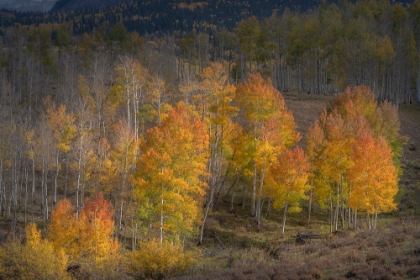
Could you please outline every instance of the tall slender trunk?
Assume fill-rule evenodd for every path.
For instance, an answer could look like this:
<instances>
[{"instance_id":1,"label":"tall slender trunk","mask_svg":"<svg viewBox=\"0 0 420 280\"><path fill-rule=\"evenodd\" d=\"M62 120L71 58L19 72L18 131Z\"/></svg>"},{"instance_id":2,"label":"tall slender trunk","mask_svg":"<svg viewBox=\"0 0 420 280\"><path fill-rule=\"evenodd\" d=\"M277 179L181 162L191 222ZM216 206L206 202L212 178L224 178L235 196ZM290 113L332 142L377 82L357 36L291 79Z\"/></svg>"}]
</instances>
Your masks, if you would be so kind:
<instances>
[{"instance_id":1,"label":"tall slender trunk","mask_svg":"<svg viewBox=\"0 0 420 280\"><path fill-rule=\"evenodd\" d=\"M78 165L78 172L76 186L76 217L78 220L80 210L79 199L80 186L81 178L81 174L82 172L81 167L81 163L82 159L81 158L81 152L82 154L81 150L79 154Z\"/></svg>"},{"instance_id":2,"label":"tall slender trunk","mask_svg":"<svg viewBox=\"0 0 420 280\"><path fill-rule=\"evenodd\" d=\"M3 217L4 211L4 196L3 179L3 160L0 160L0 215L2 215Z\"/></svg>"},{"instance_id":3,"label":"tall slender trunk","mask_svg":"<svg viewBox=\"0 0 420 280\"><path fill-rule=\"evenodd\" d=\"M35 170L35 165L34 158L32 158L32 187L31 192L32 208L31 207L32 222L34 222L34 216L35 196L35 187L36 183Z\"/></svg>"},{"instance_id":4,"label":"tall slender trunk","mask_svg":"<svg viewBox=\"0 0 420 280\"><path fill-rule=\"evenodd\" d=\"M68 181L69 165L69 156L67 153L66 162L66 173L65 177L64 190L64 200L67 196Z\"/></svg>"},{"instance_id":5,"label":"tall slender trunk","mask_svg":"<svg viewBox=\"0 0 420 280\"><path fill-rule=\"evenodd\" d=\"M206 205L206 209L204 215L202 223L200 230L199 244L200 246L203 242L204 229L206 220L210 209L211 204L213 203L213 199L215 187L213 185L211 188L210 196L209 200Z\"/></svg>"},{"instance_id":6,"label":"tall slender trunk","mask_svg":"<svg viewBox=\"0 0 420 280\"><path fill-rule=\"evenodd\" d=\"M288 209L288 205L286 202L284 209L283 215L282 226L282 236L283 236L285 231L286 217Z\"/></svg>"},{"instance_id":7,"label":"tall slender trunk","mask_svg":"<svg viewBox=\"0 0 420 280\"><path fill-rule=\"evenodd\" d=\"M333 203L331 193L330 195L330 204L329 217L330 231L332 234L333 230Z\"/></svg>"},{"instance_id":8,"label":"tall slender trunk","mask_svg":"<svg viewBox=\"0 0 420 280\"><path fill-rule=\"evenodd\" d=\"M137 232L138 226L137 222L138 221L134 222L134 219L132 219L132 251L135 251L136 250L137 240Z\"/></svg>"},{"instance_id":9,"label":"tall slender trunk","mask_svg":"<svg viewBox=\"0 0 420 280\"><path fill-rule=\"evenodd\" d=\"M252 185L251 202L251 216L254 217L256 213L255 205L256 201L256 190L257 172L257 168L255 162L254 165L254 175Z\"/></svg>"},{"instance_id":10,"label":"tall slender trunk","mask_svg":"<svg viewBox=\"0 0 420 280\"><path fill-rule=\"evenodd\" d=\"M259 231L261 228L261 218L262 204L262 200L263 188L264 180L266 165L266 159L264 159L264 164L262 169L261 170L261 174L259 184L259 189L258 194L256 214L257 230Z\"/></svg>"},{"instance_id":11,"label":"tall slender trunk","mask_svg":"<svg viewBox=\"0 0 420 280\"><path fill-rule=\"evenodd\" d=\"M25 178L25 190L24 207L24 224L26 228L27 222L27 206L28 196L28 192L29 176L27 168L27 164L25 164L24 172Z\"/></svg>"},{"instance_id":12,"label":"tall slender trunk","mask_svg":"<svg viewBox=\"0 0 420 280\"><path fill-rule=\"evenodd\" d=\"M57 200L57 192L58 184L59 166L59 150L57 150L56 157L56 171L54 181L54 189L53 204L53 208L56 204Z\"/></svg>"},{"instance_id":13,"label":"tall slender trunk","mask_svg":"<svg viewBox=\"0 0 420 280\"><path fill-rule=\"evenodd\" d=\"M358 226L357 221L357 209L355 209L354 212L354 229L357 229Z\"/></svg>"},{"instance_id":14,"label":"tall slender trunk","mask_svg":"<svg viewBox=\"0 0 420 280\"><path fill-rule=\"evenodd\" d=\"M338 229L339 209L340 211L340 186L341 185L337 184L337 191L336 206L334 216L334 226L336 232Z\"/></svg>"},{"instance_id":15,"label":"tall slender trunk","mask_svg":"<svg viewBox=\"0 0 420 280\"><path fill-rule=\"evenodd\" d=\"M366 222L369 230L372 229L371 221L369 212L367 215L366 213Z\"/></svg>"},{"instance_id":16,"label":"tall slender trunk","mask_svg":"<svg viewBox=\"0 0 420 280\"><path fill-rule=\"evenodd\" d=\"M313 185L311 181L311 186L309 195L309 199L308 214L308 219L307 226L309 227L311 220L312 203L313 191L312 185Z\"/></svg>"},{"instance_id":17,"label":"tall slender trunk","mask_svg":"<svg viewBox=\"0 0 420 280\"><path fill-rule=\"evenodd\" d=\"M352 228L351 227L351 219L352 221L351 208L349 207L347 208L348 220L348 229Z\"/></svg>"},{"instance_id":18,"label":"tall slender trunk","mask_svg":"<svg viewBox=\"0 0 420 280\"><path fill-rule=\"evenodd\" d=\"M234 202L235 196L235 192L232 192L231 200L230 207L230 212L233 213Z\"/></svg>"},{"instance_id":19,"label":"tall slender trunk","mask_svg":"<svg viewBox=\"0 0 420 280\"><path fill-rule=\"evenodd\" d=\"M163 194L162 192L161 201L160 218L160 225L159 232L160 242L162 245L163 241L163 234L164 218L163 207L164 203Z\"/></svg>"},{"instance_id":20,"label":"tall slender trunk","mask_svg":"<svg viewBox=\"0 0 420 280\"><path fill-rule=\"evenodd\" d=\"M420 61L419 63L417 72L416 87L416 92L417 102L420 103Z\"/></svg>"}]
</instances>

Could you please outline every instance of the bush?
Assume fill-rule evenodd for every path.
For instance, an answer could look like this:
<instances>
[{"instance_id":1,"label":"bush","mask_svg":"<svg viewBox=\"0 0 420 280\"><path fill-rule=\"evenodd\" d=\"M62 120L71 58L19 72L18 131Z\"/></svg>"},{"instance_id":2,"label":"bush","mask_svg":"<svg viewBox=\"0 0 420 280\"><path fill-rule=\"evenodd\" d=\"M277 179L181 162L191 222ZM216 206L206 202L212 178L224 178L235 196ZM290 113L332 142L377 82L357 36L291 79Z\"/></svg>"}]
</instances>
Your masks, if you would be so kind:
<instances>
[{"instance_id":1,"label":"bush","mask_svg":"<svg viewBox=\"0 0 420 280\"><path fill-rule=\"evenodd\" d=\"M26 243L22 244L21 240L15 241L9 241L0 248L0 279L68 279L70 278L66 271L67 265L67 257L62 250L55 252L52 244L45 240L41 239L41 233L37 229L35 224L31 224L26 227Z\"/></svg>"},{"instance_id":2,"label":"bush","mask_svg":"<svg viewBox=\"0 0 420 280\"><path fill-rule=\"evenodd\" d=\"M182 246L172 244L167 241L161 243L157 240L152 240L148 242L143 242L139 244L139 249L132 253L128 254L128 270L134 277L142 279L161 279L179 276L186 273L193 263L196 261L198 254L194 252L184 252Z\"/></svg>"}]
</instances>

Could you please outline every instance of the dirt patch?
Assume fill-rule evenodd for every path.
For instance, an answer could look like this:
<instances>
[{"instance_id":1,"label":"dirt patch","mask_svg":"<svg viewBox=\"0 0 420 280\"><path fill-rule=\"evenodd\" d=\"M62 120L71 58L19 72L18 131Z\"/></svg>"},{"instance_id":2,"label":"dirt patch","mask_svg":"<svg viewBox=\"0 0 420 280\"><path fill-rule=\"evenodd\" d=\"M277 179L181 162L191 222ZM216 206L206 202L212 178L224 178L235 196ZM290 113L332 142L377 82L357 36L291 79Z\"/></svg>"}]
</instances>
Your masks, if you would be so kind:
<instances>
[{"instance_id":1,"label":"dirt patch","mask_svg":"<svg viewBox=\"0 0 420 280\"><path fill-rule=\"evenodd\" d=\"M420 106L411 104L409 105L404 105L400 106L399 113L400 120L401 124L401 135L409 137L408 141L406 146L405 144L403 158L407 160L416 160L420 159Z\"/></svg>"},{"instance_id":2,"label":"dirt patch","mask_svg":"<svg viewBox=\"0 0 420 280\"><path fill-rule=\"evenodd\" d=\"M291 93L285 93L284 96L286 106L289 110L293 112L294 117L298 132L301 134L302 138L298 145L304 148L306 145L307 137L307 132L310 127L319 116L320 112L326 107L327 103L333 97L327 96L316 96L307 94Z\"/></svg>"}]
</instances>

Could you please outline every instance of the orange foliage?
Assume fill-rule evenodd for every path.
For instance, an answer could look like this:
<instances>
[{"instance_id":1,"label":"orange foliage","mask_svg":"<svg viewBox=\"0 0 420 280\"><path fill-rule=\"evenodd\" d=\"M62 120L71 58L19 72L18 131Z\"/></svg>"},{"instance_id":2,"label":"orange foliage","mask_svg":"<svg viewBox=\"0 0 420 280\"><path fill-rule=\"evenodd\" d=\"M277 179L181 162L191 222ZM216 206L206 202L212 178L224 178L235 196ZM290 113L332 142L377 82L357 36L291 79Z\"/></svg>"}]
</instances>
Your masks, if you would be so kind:
<instances>
[{"instance_id":1,"label":"orange foliage","mask_svg":"<svg viewBox=\"0 0 420 280\"><path fill-rule=\"evenodd\" d=\"M398 176L397 169L392 160L392 152L385 140L381 137L375 139L370 134L366 134L359 138L353 149L353 161L357 163L349 170L349 180L351 184L351 188L349 200L349 204L352 208L367 212L371 214L391 211L397 208L394 201L394 197L398 191Z\"/></svg>"},{"instance_id":2,"label":"orange foliage","mask_svg":"<svg viewBox=\"0 0 420 280\"><path fill-rule=\"evenodd\" d=\"M279 156L277 164L271 166L270 171L272 180L269 185L270 197L274 199L274 203L273 204L274 208L283 208L286 204L291 207L287 210L290 212L299 212L300 210L299 202L307 198L305 194L309 189L309 185L307 184L310 166L308 162L305 154L302 148L296 147L297 148L287 150Z\"/></svg>"},{"instance_id":3,"label":"orange foliage","mask_svg":"<svg viewBox=\"0 0 420 280\"><path fill-rule=\"evenodd\" d=\"M114 226L112 204L105 200L101 192L97 196L85 199L85 206L80 213L79 217L76 216L74 207L68 199L59 201L56 208L53 212L52 217L52 221L48 228L48 237L56 249L62 248L71 259L76 259L82 257L93 259L100 261L105 259L116 253L119 245L112 237Z\"/></svg>"}]
</instances>

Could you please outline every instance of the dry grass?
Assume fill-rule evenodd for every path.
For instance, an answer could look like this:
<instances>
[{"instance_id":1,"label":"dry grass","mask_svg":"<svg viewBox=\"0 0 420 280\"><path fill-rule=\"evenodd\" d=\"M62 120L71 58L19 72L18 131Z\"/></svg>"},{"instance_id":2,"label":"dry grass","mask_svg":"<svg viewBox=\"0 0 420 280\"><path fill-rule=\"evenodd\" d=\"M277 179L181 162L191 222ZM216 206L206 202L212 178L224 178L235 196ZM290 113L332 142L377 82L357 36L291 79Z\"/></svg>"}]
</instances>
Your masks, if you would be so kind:
<instances>
[{"instance_id":1,"label":"dry grass","mask_svg":"<svg viewBox=\"0 0 420 280\"><path fill-rule=\"evenodd\" d=\"M259 243L249 243L246 247L233 240L239 240L249 234L248 238L264 239L266 235L275 234L271 232L247 232L249 233L230 231L230 237L234 242L223 248L213 245L219 242L211 242L205 243L203 248L204 256L200 263L190 271L190 275L182 277L181 279L350 279L408 279L420 277L420 229L416 223L405 224L399 220L388 218L386 224L382 222L382 229L367 231L346 231L341 234L334 235L332 239L318 240L302 245L295 243L292 238L281 238ZM242 218L231 217L232 224L242 224ZM291 229L288 234L297 230Z\"/></svg>"}]
</instances>

